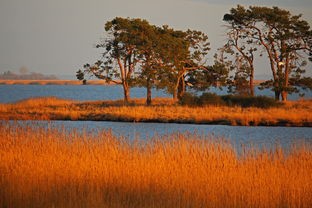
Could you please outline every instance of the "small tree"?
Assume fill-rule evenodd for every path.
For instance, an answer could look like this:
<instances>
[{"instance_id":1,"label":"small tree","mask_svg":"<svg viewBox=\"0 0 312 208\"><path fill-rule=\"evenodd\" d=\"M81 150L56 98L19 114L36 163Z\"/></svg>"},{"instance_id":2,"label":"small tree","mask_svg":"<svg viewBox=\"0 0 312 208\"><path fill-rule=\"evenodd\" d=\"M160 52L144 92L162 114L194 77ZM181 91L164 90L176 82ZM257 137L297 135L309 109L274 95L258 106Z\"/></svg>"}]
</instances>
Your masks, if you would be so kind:
<instances>
[{"instance_id":1,"label":"small tree","mask_svg":"<svg viewBox=\"0 0 312 208\"><path fill-rule=\"evenodd\" d=\"M229 75L230 75L227 80L228 90L228 92L237 94L242 95L249 95L254 96L254 85L253 81L254 73L254 69L252 65L250 68L250 62L243 56L239 53L238 52L234 53L231 48L228 48L228 50L226 50L227 54L230 53L230 57L233 59L227 59L227 61L226 65L229 70ZM222 64L224 60L225 59L223 59ZM224 57L227 58L229 57Z\"/></svg>"},{"instance_id":2,"label":"small tree","mask_svg":"<svg viewBox=\"0 0 312 208\"><path fill-rule=\"evenodd\" d=\"M250 33L250 31L236 26L232 21L231 25L227 27L228 29L227 35L228 37L227 43L223 46L223 50L234 57L235 61L231 62L235 64L234 68L236 69L235 76L235 81L236 89L241 88L239 89L244 89L245 93L250 94L248 95L254 96L254 70L255 72L254 63L254 52L257 51L257 46ZM246 80L249 79L249 86L246 85ZM226 20L227 15L224 19Z\"/></svg>"},{"instance_id":3,"label":"small tree","mask_svg":"<svg viewBox=\"0 0 312 208\"><path fill-rule=\"evenodd\" d=\"M84 64L84 70L79 70L76 74L90 74L95 76L100 79L103 79L107 81L122 85L124 93L124 99L125 103L129 102L130 96L130 88L131 82L134 78L134 74L135 68L139 60L137 45L139 40L137 35L138 33L138 27L141 25L148 25L147 21L139 19L133 19L117 17L111 21L108 21L105 25L105 29L107 33L107 38L101 43L95 46L98 48L102 48L104 51L102 54L101 60L98 61L92 65L88 64Z\"/></svg>"},{"instance_id":4,"label":"small tree","mask_svg":"<svg viewBox=\"0 0 312 208\"><path fill-rule=\"evenodd\" d=\"M189 43L186 39L187 35L186 32L181 31L172 29L167 26L163 26L163 27L159 29L162 39L159 46L159 54L163 63L159 74L158 86L161 88L165 88L168 92L172 93L174 99L176 100L178 97L178 92L179 84L184 74L184 70L183 68L185 64L183 61L188 59L189 53Z\"/></svg>"},{"instance_id":5,"label":"small tree","mask_svg":"<svg viewBox=\"0 0 312 208\"><path fill-rule=\"evenodd\" d=\"M205 60L207 54L210 49L209 47L208 36L202 32L193 30L189 30L185 32L181 31L176 31L172 29L164 26L161 30L162 36L162 41L160 53L163 58L163 63L162 70L160 73L160 77L163 78L160 82L160 86L165 86L166 89L173 94L173 99L177 100L177 99L181 98L185 91L185 82L188 76L188 73L197 70L207 70L207 67L205 66L206 58Z\"/></svg>"},{"instance_id":6,"label":"small tree","mask_svg":"<svg viewBox=\"0 0 312 208\"><path fill-rule=\"evenodd\" d=\"M147 91L146 96L146 105L150 105L152 101L152 88L154 85L156 79L157 71L159 64L159 57L157 52L159 35L157 32L157 27L149 24L146 20L136 25L136 32L135 37L136 35L135 43L136 53L138 66L137 67L137 71L133 80L133 84L146 87Z\"/></svg>"}]
</instances>

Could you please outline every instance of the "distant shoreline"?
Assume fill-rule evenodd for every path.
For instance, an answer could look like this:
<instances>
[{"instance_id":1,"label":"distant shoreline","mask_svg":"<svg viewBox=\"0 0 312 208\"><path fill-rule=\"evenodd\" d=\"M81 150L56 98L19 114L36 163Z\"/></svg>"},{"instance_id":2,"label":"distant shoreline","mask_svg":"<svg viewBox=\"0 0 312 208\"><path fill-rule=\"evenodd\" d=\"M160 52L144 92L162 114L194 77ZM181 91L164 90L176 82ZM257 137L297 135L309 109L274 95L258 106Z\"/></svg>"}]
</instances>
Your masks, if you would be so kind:
<instances>
[{"instance_id":1,"label":"distant shoreline","mask_svg":"<svg viewBox=\"0 0 312 208\"><path fill-rule=\"evenodd\" d=\"M0 78L0 85L83 85L82 81L76 80L1 80ZM115 85L115 83L111 82L107 82L104 80L87 80L86 85ZM255 85L259 85L260 83L264 81L265 80L255 80L254 83Z\"/></svg>"},{"instance_id":2,"label":"distant shoreline","mask_svg":"<svg viewBox=\"0 0 312 208\"><path fill-rule=\"evenodd\" d=\"M0 80L0 85L83 85L82 81L76 80ZM115 83L108 83L104 80L88 80L86 84L87 85L112 85Z\"/></svg>"}]
</instances>

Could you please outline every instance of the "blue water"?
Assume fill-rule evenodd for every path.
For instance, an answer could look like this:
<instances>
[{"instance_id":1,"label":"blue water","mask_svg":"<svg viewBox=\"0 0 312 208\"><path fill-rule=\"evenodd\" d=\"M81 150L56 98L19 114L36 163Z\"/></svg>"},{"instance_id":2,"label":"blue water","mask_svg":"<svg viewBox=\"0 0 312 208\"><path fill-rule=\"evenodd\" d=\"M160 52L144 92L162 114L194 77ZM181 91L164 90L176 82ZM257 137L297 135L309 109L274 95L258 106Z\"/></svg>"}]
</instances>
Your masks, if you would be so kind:
<instances>
[{"instance_id":1,"label":"blue water","mask_svg":"<svg viewBox=\"0 0 312 208\"><path fill-rule=\"evenodd\" d=\"M241 143L246 144L255 144L259 146L273 147L277 143L287 149L292 143L308 142L312 144L312 128L280 127L254 127L215 125L176 124L148 123L135 123L113 122L77 121L53 121L49 122L43 121L38 121L41 125L48 126L50 125L58 127L62 126L69 130L73 128L82 129L82 126L89 131L96 131L104 129L111 129L114 134L118 136L125 136L131 139L136 138L148 138L152 137L156 134L161 136L167 134L188 132L192 134L196 133L200 135L226 138L237 144ZM89 100L114 100L123 98L123 91L121 86L76 85L0 85L0 103L9 103L33 97L54 96L60 98L84 101ZM146 88L131 88L131 97L140 98L144 98L146 94ZM153 97L172 97L164 91L154 89L152 92ZM219 94L225 94L225 92L217 89L210 90ZM273 97L273 92L269 91L260 91L266 94ZM297 99L298 97L291 95L289 99ZM306 98L312 98L311 91Z\"/></svg>"},{"instance_id":2,"label":"blue water","mask_svg":"<svg viewBox=\"0 0 312 208\"><path fill-rule=\"evenodd\" d=\"M98 121L35 121L37 122L29 121L19 121L20 124L29 123L33 125L45 127L61 128L64 130L69 132L74 129L77 130L82 130L89 135L89 134L104 130L111 130L114 135L118 136L125 137L131 140L136 139L144 139L152 138L156 136L159 137L175 133L184 134L195 134L203 138L207 139L211 138L216 139L226 139L235 145L238 151L241 147L241 143L245 146L252 146L262 148L273 148L277 145L281 147L285 150L288 150L294 144L299 145L303 143L310 144L312 145L312 128L304 127L258 127L236 126L214 125L179 124L169 123L138 123L120 122Z\"/></svg>"},{"instance_id":3,"label":"blue water","mask_svg":"<svg viewBox=\"0 0 312 208\"><path fill-rule=\"evenodd\" d=\"M92 85L0 85L0 103L9 103L33 97L39 97L52 96L65 99L70 99L82 101L93 100L112 100L123 99L123 90L121 86L117 85L108 86ZM144 98L146 95L146 89L137 87L136 88L132 88L130 93L132 98ZM172 97L171 95L162 90L152 89L152 97ZM274 93L269 90L265 90L261 91L256 88L256 95L265 95L273 97ZM227 94L226 89L221 90L217 88L211 88L209 92L214 92L218 94ZM295 100L299 98L298 94L294 94L289 96L289 100ZM305 98L312 98L312 91L305 91L306 94Z\"/></svg>"},{"instance_id":4,"label":"blue water","mask_svg":"<svg viewBox=\"0 0 312 208\"><path fill-rule=\"evenodd\" d=\"M112 100L123 99L123 90L121 86L117 85L106 86L92 85L0 85L0 103L9 103L14 102L25 99L35 97L39 97L52 96L65 99L70 99L82 101L93 100ZM137 98L141 98L145 97L146 93L146 88L131 88L131 97ZM152 97L168 97L170 96L163 91L154 89L152 92Z\"/></svg>"}]
</instances>

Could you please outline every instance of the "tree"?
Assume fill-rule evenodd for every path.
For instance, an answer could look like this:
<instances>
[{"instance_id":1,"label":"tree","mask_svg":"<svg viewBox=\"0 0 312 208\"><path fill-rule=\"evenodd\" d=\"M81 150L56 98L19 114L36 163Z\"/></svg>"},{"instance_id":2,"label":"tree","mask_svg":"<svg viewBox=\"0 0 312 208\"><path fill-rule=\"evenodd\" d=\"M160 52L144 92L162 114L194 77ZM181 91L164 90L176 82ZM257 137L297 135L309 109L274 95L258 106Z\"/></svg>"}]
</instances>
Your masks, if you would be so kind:
<instances>
[{"instance_id":1,"label":"tree","mask_svg":"<svg viewBox=\"0 0 312 208\"><path fill-rule=\"evenodd\" d=\"M283 101L287 101L287 94L295 91L298 89L288 81L289 79L294 72L301 75L304 71L299 68L305 64L302 58L302 54L311 55L311 37L312 33L309 25L306 21L301 19L301 15L291 15L289 11L281 9L277 7L269 8L252 6L246 9L242 6L238 5L237 8L232 8L229 14L224 14L224 20L230 23L233 29L237 30L248 31L248 38L253 40L252 44L257 44L263 48L269 60L272 73L274 79L268 81L263 84L263 87L273 87L275 94L275 99L279 100L281 95ZM299 80L301 76L296 76Z\"/></svg>"},{"instance_id":2,"label":"tree","mask_svg":"<svg viewBox=\"0 0 312 208\"><path fill-rule=\"evenodd\" d=\"M214 57L215 61L214 65L211 67L215 70L218 69L216 75L219 75L213 79L218 79L218 86L228 86L228 92L243 95L251 95L253 90L253 84L249 84L251 79L253 83L253 80L250 75L254 73L251 72L249 63L246 58L237 52L235 53L232 47L227 43L223 47L219 48L217 52Z\"/></svg>"},{"instance_id":3,"label":"tree","mask_svg":"<svg viewBox=\"0 0 312 208\"><path fill-rule=\"evenodd\" d=\"M187 40L187 33L183 31L173 29L166 26L161 27L163 28L159 28L159 32L161 36L161 40L159 41L158 48L158 53L161 59L161 66L158 75L158 81L157 88L165 88L170 94L171 92L175 101L178 97L178 92L179 84L183 76L183 69L185 65L184 61L188 59L189 55L189 43Z\"/></svg>"},{"instance_id":4,"label":"tree","mask_svg":"<svg viewBox=\"0 0 312 208\"><path fill-rule=\"evenodd\" d=\"M157 48L159 48L158 44L159 36L157 27L149 24L148 22L144 20L135 26L135 41L134 43L135 47L138 66L137 71L133 80L133 84L146 87L147 91L146 96L146 105L150 105L152 101L152 92L151 90L154 85L156 79L157 71L159 64L159 56L157 52Z\"/></svg>"},{"instance_id":5,"label":"tree","mask_svg":"<svg viewBox=\"0 0 312 208\"><path fill-rule=\"evenodd\" d=\"M236 70L234 80L235 85L237 90L240 91L243 89L248 90L247 94L254 96L254 53L257 49L255 42L252 37L249 30L237 27L235 25L232 21L231 25L227 27L228 29L227 35L228 37L227 43L223 46L223 50L229 54L233 55L235 59L234 63ZM249 79L248 84L250 86L246 86L246 80ZM241 90L238 90L239 87Z\"/></svg>"},{"instance_id":6,"label":"tree","mask_svg":"<svg viewBox=\"0 0 312 208\"><path fill-rule=\"evenodd\" d=\"M138 27L143 24L148 24L148 22L144 20L138 19L133 19L117 17L111 21L108 21L105 25L105 29L108 37L101 43L95 47L104 49L101 59L92 65L88 64L84 64L84 70L77 71L77 78L81 77L80 73L86 74L90 74L96 76L97 78L112 82L123 86L124 96L124 102L128 104L130 97L130 90L131 82L134 78L133 76L135 69L136 65L139 61L139 57L137 52L138 38Z\"/></svg>"},{"instance_id":7,"label":"tree","mask_svg":"<svg viewBox=\"0 0 312 208\"><path fill-rule=\"evenodd\" d=\"M165 86L169 92L173 93L173 99L177 100L182 97L185 90L185 82L187 78L187 73L198 70L208 70L207 66L205 66L206 62L206 55L210 49L207 35L200 31L193 30L181 31L176 31L166 26L161 29L162 37L161 48L160 53L164 63L160 72L160 77L165 78L160 81L160 86Z\"/></svg>"},{"instance_id":8,"label":"tree","mask_svg":"<svg viewBox=\"0 0 312 208\"><path fill-rule=\"evenodd\" d=\"M210 51L210 44L208 40L208 36L204 33L200 31L192 30L188 30L187 33L186 39L189 44L189 54L186 60L182 60L183 66L181 72L182 75L179 80L178 97L178 99L182 97L185 91L185 78L187 75L187 73L198 70L204 73L212 75L214 71L215 70L211 70L212 68L207 67L206 62L206 54L207 56L209 49ZM211 72L208 71L210 70Z\"/></svg>"},{"instance_id":9,"label":"tree","mask_svg":"<svg viewBox=\"0 0 312 208\"><path fill-rule=\"evenodd\" d=\"M229 73L232 69L232 66L231 61L227 60L227 57L224 56L225 50L225 48L220 48L218 54L217 52L214 56L214 64L211 66L202 67L201 69L189 72L187 78L187 82L190 86L192 88L196 90L206 90L210 88L211 86L220 88L224 86L228 85L229 81L228 76L229 78Z\"/></svg>"},{"instance_id":10,"label":"tree","mask_svg":"<svg viewBox=\"0 0 312 208\"><path fill-rule=\"evenodd\" d=\"M78 70L76 75L78 79L85 80L85 74L90 74L102 79L122 85L124 90L124 102L129 102L130 86L137 85L147 87L147 95L146 104L151 105L151 87L164 88L173 94L174 99L183 94L185 90L185 81L186 73L193 70L202 69L207 69L203 64L209 48L208 36L199 31L194 31L188 30L186 32L172 29L167 26L157 27L149 24L146 20L123 18L118 17L108 22L105 25L108 36L104 41L95 47L104 49L101 59L96 62L92 65L88 64L84 65L83 70Z\"/></svg>"}]
</instances>

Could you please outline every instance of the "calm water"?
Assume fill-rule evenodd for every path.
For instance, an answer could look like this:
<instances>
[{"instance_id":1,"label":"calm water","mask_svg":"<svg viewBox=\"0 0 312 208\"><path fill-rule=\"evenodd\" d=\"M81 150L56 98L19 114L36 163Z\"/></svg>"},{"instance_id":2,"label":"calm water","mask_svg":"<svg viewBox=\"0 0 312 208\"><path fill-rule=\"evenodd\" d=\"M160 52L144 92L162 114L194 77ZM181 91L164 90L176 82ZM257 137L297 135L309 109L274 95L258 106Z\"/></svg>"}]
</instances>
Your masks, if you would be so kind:
<instances>
[{"instance_id":1,"label":"calm water","mask_svg":"<svg viewBox=\"0 0 312 208\"><path fill-rule=\"evenodd\" d=\"M236 143L253 144L260 146L267 146L271 147L278 143L287 149L293 142L298 143L302 141L312 143L312 128L280 127L242 127L218 125L201 125L183 124L139 123L109 122L79 121L55 121L49 122L41 121L36 124L47 126L64 127L69 130L73 128L77 128L81 129L83 127L89 131L95 131L103 129L111 129L116 136L120 135L128 137L131 139L136 138L143 138L152 137L156 134L160 136L177 132L181 133L185 132L194 133L201 135L211 135L218 137L227 138ZM85 100L104 100L109 99L114 100L123 98L123 92L121 86L110 86L74 85L70 86L54 85L0 85L0 103L5 103L14 102L32 97L53 96L61 98L71 99L84 101ZM133 88L131 91L131 96L137 98L141 98L145 97L146 92L145 88ZM171 97L163 91L162 91L153 90L153 97ZM216 89L212 89L219 94L223 94L226 92ZM273 96L273 92L266 91L267 95ZM290 96L291 99L296 99L299 97L294 96ZM308 97L312 98L311 91Z\"/></svg>"},{"instance_id":2,"label":"calm water","mask_svg":"<svg viewBox=\"0 0 312 208\"><path fill-rule=\"evenodd\" d=\"M175 133L185 133L196 134L208 138L212 135L212 138L225 138L230 140L239 150L240 144L249 145L253 145L262 148L262 147L271 148L277 144L286 150L293 144L300 144L303 142L308 143L312 145L312 128L300 127L252 127L236 126L214 125L177 124L171 123L137 123L117 122L95 121L37 121L34 123L31 121L20 121L21 124L30 122L31 124L46 127L63 128L69 132L73 129L83 129L88 132L96 132L100 130L111 130L114 135L121 136L131 139L137 138L142 139L151 138L155 136L162 136Z\"/></svg>"},{"instance_id":3,"label":"calm water","mask_svg":"<svg viewBox=\"0 0 312 208\"><path fill-rule=\"evenodd\" d=\"M77 100L81 101L94 100L114 100L123 98L123 90L121 86L117 85L108 86L90 85L0 85L0 102L5 103L15 102L20 100L29 98L33 97L37 97L52 96L60 98ZM141 98L145 97L146 93L146 88L132 88L131 93L131 97L137 98ZM152 93L153 97L167 97L171 96L160 90L159 91L153 89Z\"/></svg>"},{"instance_id":4,"label":"calm water","mask_svg":"<svg viewBox=\"0 0 312 208\"><path fill-rule=\"evenodd\" d=\"M53 96L60 98L71 99L83 101L92 100L114 100L123 98L123 91L121 86L117 85L111 86L89 85L0 85L0 103L7 103L14 102L32 97L36 97ZM131 97L136 98L144 98L146 95L146 88L131 88ZM152 92L152 97L170 97L172 96L163 91L154 89ZM275 95L270 90L266 90L262 91L256 89L256 95L265 95L273 97ZM210 92L214 92L218 94L226 94L226 90L220 90L215 88L211 88ZM312 98L312 91L305 91L306 95L305 98ZM288 97L292 100L300 98L295 94Z\"/></svg>"}]
</instances>

